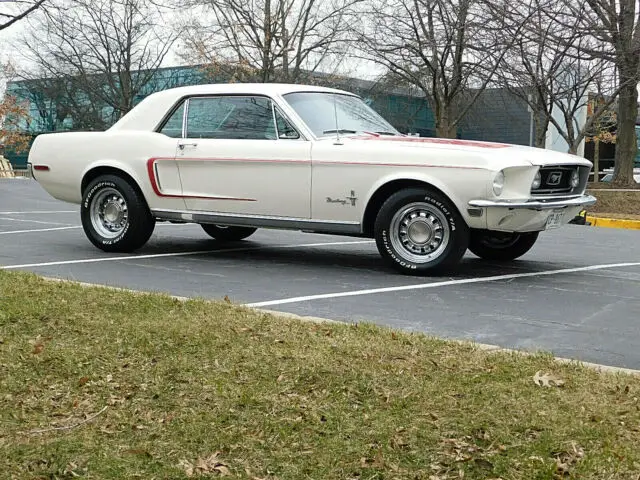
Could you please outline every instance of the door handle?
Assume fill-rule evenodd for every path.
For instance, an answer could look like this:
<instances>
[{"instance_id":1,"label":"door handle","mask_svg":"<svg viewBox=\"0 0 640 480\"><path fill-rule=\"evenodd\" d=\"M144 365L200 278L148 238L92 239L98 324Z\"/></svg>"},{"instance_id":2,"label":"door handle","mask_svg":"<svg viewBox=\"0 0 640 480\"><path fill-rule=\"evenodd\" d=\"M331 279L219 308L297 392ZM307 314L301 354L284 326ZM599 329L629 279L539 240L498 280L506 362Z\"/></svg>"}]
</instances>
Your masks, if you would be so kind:
<instances>
[{"instance_id":1,"label":"door handle","mask_svg":"<svg viewBox=\"0 0 640 480\"><path fill-rule=\"evenodd\" d=\"M193 147L197 147L198 143L181 143L177 146L182 150L187 146Z\"/></svg>"}]
</instances>

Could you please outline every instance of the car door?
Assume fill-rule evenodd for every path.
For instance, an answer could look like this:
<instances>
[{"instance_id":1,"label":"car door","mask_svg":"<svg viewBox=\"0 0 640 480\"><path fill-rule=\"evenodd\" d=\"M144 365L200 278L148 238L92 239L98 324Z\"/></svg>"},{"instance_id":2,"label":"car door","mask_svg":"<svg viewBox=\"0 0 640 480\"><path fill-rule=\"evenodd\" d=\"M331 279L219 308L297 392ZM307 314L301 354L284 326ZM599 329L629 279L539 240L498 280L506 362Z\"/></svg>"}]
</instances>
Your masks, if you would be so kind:
<instances>
[{"instance_id":1,"label":"car door","mask_svg":"<svg viewBox=\"0 0 640 480\"><path fill-rule=\"evenodd\" d=\"M228 96L190 97L186 106L185 136L178 143L176 158L182 184L182 190L188 211L298 218L310 218L311 162L311 142L304 140L268 97L246 95Z\"/></svg>"}]
</instances>

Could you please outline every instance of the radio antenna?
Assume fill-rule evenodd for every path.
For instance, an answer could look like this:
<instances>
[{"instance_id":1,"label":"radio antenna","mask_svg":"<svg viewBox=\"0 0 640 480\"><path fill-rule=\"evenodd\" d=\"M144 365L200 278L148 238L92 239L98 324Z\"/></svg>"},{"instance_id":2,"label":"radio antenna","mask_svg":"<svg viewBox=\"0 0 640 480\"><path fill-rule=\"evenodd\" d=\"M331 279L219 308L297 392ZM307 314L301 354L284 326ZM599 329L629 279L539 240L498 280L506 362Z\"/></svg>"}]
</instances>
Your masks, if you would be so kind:
<instances>
[{"instance_id":1,"label":"radio antenna","mask_svg":"<svg viewBox=\"0 0 640 480\"><path fill-rule=\"evenodd\" d=\"M335 121L336 142L333 144L338 145L342 145L340 137L340 131L338 121L337 100L337 95L333 94L334 113Z\"/></svg>"}]
</instances>

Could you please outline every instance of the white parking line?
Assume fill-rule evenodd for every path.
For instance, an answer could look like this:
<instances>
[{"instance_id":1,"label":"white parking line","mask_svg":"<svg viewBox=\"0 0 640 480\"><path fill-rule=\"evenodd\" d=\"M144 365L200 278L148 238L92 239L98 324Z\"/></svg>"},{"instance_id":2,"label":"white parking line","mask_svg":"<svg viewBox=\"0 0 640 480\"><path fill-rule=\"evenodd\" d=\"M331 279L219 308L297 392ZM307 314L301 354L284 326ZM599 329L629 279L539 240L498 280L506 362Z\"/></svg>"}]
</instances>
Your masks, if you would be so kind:
<instances>
[{"instance_id":1,"label":"white parking line","mask_svg":"<svg viewBox=\"0 0 640 480\"><path fill-rule=\"evenodd\" d=\"M346 245L372 243L372 240L364 240L362 241L353 241L331 242L303 244L273 245L266 245L225 249L207 250L188 252L179 252L143 255L134 255L73 260L27 264L0 266L0 270L8 270L49 266L62 265L79 264L140 259L171 257L218 253L250 251L256 250L267 249L303 248L329 246Z\"/></svg>"},{"instance_id":2,"label":"white parking line","mask_svg":"<svg viewBox=\"0 0 640 480\"><path fill-rule=\"evenodd\" d=\"M4 212L0 212L0 215L7 215L28 214L48 214L69 213L79 213L79 211L77 210L70 210L66 211L16 211Z\"/></svg>"},{"instance_id":3,"label":"white parking line","mask_svg":"<svg viewBox=\"0 0 640 480\"><path fill-rule=\"evenodd\" d=\"M628 263L606 264L582 267L543 271L501 275L463 279L428 283L370 289L302 296L283 299L259 302L248 304L245 306L252 307L263 307L305 302L316 300L368 295L374 294L413 290L419 290L457 285L481 283L522 278L555 275L566 273L584 272L605 269L635 266L640 266L640 262L630 262Z\"/></svg>"},{"instance_id":4,"label":"white parking line","mask_svg":"<svg viewBox=\"0 0 640 480\"><path fill-rule=\"evenodd\" d=\"M0 217L0 220L6 220L18 222L35 223L39 224L52 225L58 225L71 226L67 223L63 223L46 221L35 220L25 219L20 219L8 217Z\"/></svg>"},{"instance_id":5,"label":"white parking line","mask_svg":"<svg viewBox=\"0 0 640 480\"><path fill-rule=\"evenodd\" d=\"M83 227L80 226L68 226L64 227L47 228L41 229L24 230L6 231L0 231L0 235L17 234L40 232L56 231L63 230L78 229Z\"/></svg>"},{"instance_id":6,"label":"white parking line","mask_svg":"<svg viewBox=\"0 0 640 480\"><path fill-rule=\"evenodd\" d=\"M39 229L22 230L8 231L0 231L0 235L17 234L32 233L53 231L73 229L79 229L83 226L66 226L64 227L47 228ZM175 227L177 226L194 225L196 224L166 223L160 223L155 226L171 226Z\"/></svg>"}]
</instances>

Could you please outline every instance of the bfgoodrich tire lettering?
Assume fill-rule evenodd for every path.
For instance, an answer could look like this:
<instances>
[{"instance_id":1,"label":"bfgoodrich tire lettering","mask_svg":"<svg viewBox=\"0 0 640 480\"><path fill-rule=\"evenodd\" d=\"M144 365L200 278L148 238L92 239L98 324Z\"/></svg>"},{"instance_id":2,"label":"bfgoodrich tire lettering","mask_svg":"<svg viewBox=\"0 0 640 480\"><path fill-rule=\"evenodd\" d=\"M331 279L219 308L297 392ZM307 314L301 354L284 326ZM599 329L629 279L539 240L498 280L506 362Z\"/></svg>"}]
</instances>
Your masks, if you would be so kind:
<instances>
[{"instance_id":1,"label":"bfgoodrich tire lettering","mask_svg":"<svg viewBox=\"0 0 640 480\"><path fill-rule=\"evenodd\" d=\"M451 268L458 263L467 248L469 239L469 228L451 201L443 195L427 188L408 188L395 193L387 199L380 209L374 225L374 235L379 252L388 264L404 274L419 275L441 272Z\"/></svg>"},{"instance_id":2,"label":"bfgoodrich tire lettering","mask_svg":"<svg viewBox=\"0 0 640 480\"><path fill-rule=\"evenodd\" d=\"M142 195L126 180L116 175L104 175L95 179L88 185L83 193L81 208L81 219L84 231L88 239L99 249L109 252L131 252L143 246L148 240L153 232L155 225L155 221Z\"/></svg>"}]
</instances>

